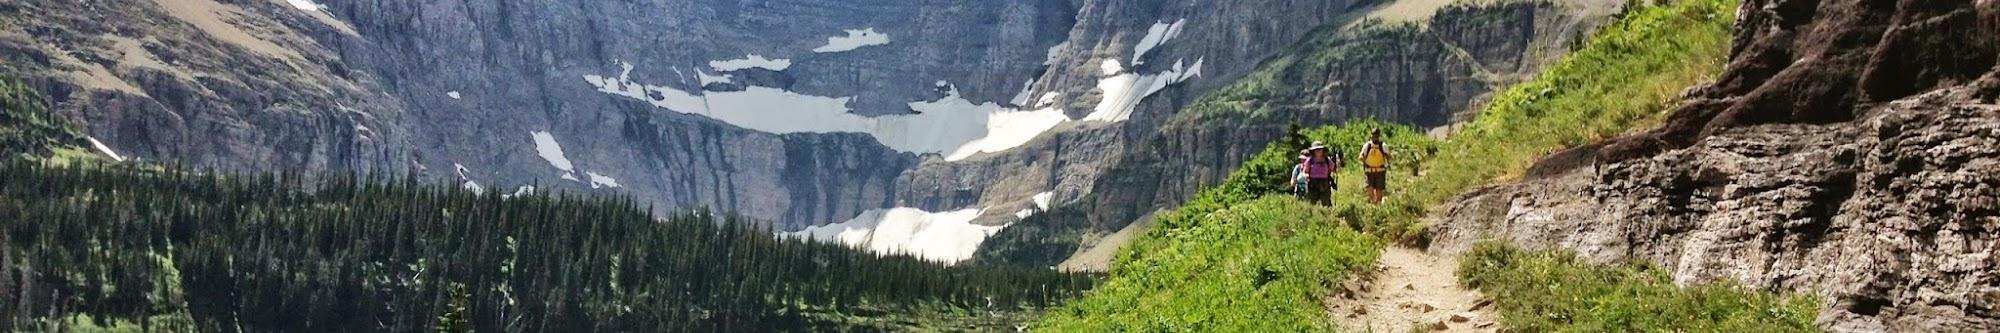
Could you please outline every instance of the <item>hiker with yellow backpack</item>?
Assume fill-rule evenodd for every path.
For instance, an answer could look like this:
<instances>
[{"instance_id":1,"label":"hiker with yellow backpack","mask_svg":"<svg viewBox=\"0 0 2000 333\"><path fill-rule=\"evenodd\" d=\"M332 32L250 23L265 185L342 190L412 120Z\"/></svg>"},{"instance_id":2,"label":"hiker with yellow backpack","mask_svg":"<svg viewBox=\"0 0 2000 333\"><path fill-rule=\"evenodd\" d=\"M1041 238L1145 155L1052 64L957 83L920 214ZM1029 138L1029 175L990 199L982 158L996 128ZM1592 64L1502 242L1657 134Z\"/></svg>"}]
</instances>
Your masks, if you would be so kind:
<instances>
[{"instance_id":1,"label":"hiker with yellow backpack","mask_svg":"<svg viewBox=\"0 0 2000 333\"><path fill-rule=\"evenodd\" d=\"M1366 180L1366 190L1370 204L1380 204L1386 190L1386 176L1391 158L1390 154L1382 140L1382 130L1378 128L1371 131L1371 138L1363 145L1360 156Z\"/></svg>"}]
</instances>

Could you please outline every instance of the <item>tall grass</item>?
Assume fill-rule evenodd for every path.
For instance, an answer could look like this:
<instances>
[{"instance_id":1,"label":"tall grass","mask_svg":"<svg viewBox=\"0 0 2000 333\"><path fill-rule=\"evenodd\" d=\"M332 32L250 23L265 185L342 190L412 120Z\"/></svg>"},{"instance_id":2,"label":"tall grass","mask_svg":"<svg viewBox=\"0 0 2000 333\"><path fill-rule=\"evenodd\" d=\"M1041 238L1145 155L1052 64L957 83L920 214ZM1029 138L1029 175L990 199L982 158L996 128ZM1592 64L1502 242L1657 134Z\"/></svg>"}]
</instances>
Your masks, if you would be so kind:
<instances>
[{"instance_id":1,"label":"tall grass","mask_svg":"<svg viewBox=\"0 0 2000 333\"><path fill-rule=\"evenodd\" d=\"M1775 295L1745 291L1726 284L1707 284L1684 287L1676 286L1663 271L1643 263L1603 266L1582 262L1573 253L1552 251L1526 251L1497 243L1488 242L1476 245L1462 260L1459 275L1467 284L1478 288L1494 299L1504 325L1512 330L1530 332L1814 332L1817 301L1809 297Z\"/></svg>"}]
</instances>

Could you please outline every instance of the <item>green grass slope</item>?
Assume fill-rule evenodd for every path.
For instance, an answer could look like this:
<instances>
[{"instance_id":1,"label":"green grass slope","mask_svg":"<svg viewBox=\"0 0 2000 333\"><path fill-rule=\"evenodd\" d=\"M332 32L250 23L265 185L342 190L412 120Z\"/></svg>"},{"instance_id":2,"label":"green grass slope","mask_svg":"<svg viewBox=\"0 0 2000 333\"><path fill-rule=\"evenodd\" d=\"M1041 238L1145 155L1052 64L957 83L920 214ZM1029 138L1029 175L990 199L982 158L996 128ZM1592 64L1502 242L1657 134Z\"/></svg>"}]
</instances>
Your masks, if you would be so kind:
<instances>
[{"instance_id":1,"label":"green grass slope","mask_svg":"<svg viewBox=\"0 0 2000 333\"><path fill-rule=\"evenodd\" d=\"M1816 332L1814 322L1818 302L1810 297L1774 295L1744 291L1727 284L1707 284L1684 287L1675 286L1664 271L1643 263L1603 266L1590 265L1568 252L1546 251L1526 251L1497 243L1481 243L1461 260L1460 277L1467 285L1479 288L1495 300L1503 324L1511 329L1528 332Z\"/></svg>"},{"instance_id":2,"label":"green grass slope","mask_svg":"<svg viewBox=\"0 0 2000 333\"><path fill-rule=\"evenodd\" d=\"M1735 3L1727 0L1685 0L1656 5L1636 5L1583 46L1533 80L1500 92L1477 119L1446 141L1433 142L1403 127L1364 121L1313 130L1275 142L1223 182L1157 219L1154 229L1122 250L1104 284L1084 297L1050 312L1036 328L1055 331L1304 331L1330 328L1318 301L1334 283L1369 265L1386 242L1423 240L1422 213L1471 187L1511 178L1548 153L1653 124L1680 91L1719 72L1727 53ZM1383 206L1360 204L1360 173L1352 161L1343 171L1334 207L1320 208L1273 196L1285 191L1290 162L1306 140L1328 141L1352 155L1367 129L1388 128L1399 160L1390 177L1391 194ZM1529 317L1565 315L1555 309L1598 311L1591 298L1520 292L1522 279L1482 279L1497 292L1539 306L1505 311L1507 323L1540 330L1647 329L1655 326L1618 324L1643 321L1636 311L1604 313L1598 321L1536 320ZM1682 300L1776 299L1723 287L1676 288L1653 280L1635 280L1630 286L1604 280L1605 291L1650 291L1661 298L1630 299L1625 310L1660 308L1671 314L1714 308L1712 303ZM1520 276L1505 272L1543 266L1535 280L1585 280L1607 276L1658 277L1627 268L1496 260L1474 257L1491 276ZM1796 301L1748 301L1736 309L1762 309L1783 314L1772 317L1789 320ZM1680 317L1697 323L1677 327L1734 328L1744 316ZM1256 92L1224 91L1233 96L1258 96Z\"/></svg>"},{"instance_id":3,"label":"green grass slope","mask_svg":"<svg viewBox=\"0 0 2000 333\"><path fill-rule=\"evenodd\" d=\"M1132 247L1144 250L1126 252L1112 276L1088 297L1051 312L1036 329L1057 332L1161 331L1255 331L1292 332L1326 329L1318 299L1327 285L1338 282L1352 272L1369 266L1379 254L1381 240L1334 223L1334 210L1316 207L1291 198L1267 197L1224 207L1196 206L1178 211L1171 221L1199 221L1199 225L1185 226L1150 235Z\"/></svg>"}]
</instances>

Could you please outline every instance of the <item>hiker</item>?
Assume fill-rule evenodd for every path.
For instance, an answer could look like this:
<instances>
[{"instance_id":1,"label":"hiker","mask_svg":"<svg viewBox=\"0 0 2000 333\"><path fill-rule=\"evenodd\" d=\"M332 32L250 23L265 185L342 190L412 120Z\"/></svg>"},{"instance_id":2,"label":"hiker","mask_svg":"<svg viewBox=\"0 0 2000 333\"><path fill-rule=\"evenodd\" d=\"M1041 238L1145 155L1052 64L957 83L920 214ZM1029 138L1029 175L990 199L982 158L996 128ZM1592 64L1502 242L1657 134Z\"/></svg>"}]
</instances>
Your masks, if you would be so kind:
<instances>
[{"instance_id":1,"label":"hiker","mask_svg":"<svg viewBox=\"0 0 2000 333\"><path fill-rule=\"evenodd\" d=\"M1301 162L1294 165L1290 179L1292 183L1292 195L1303 198L1307 197L1308 182L1309 178L1306 175L1304 162L1309 156L1310 150L1300 150L1297 160Z\"/></svg>"},{"instance_id":2,"label":"hiker","mask_svg":"<svg viewBox=\"0 0 2000 333\"><path fill-rule=\"evenodd\" d=\"M1365 143L1362 149L1361 156L1366 182L1366 188L1370 204L1380 204L1386 189L1386 176L1391 156L1386 146L1382 141L1382 130L1378 128L1372 131L1369 141Z\"/></svg>"},{"instance_id":3,"label":"hiker","mask_svg":"<svg viewBox=\"0 0 2000 333\"><path fill-rule=\"evenodd\" d=\"M1307 149L1308 155L1300 161L1299 168L1303 170L1307 179L1307 201L1327 207L1331 205L1331 194L1337 186L1334 178L1342 162L1339 156L1328 153L1328 148L1321 142L1316 141Z\"/></svg>"}]
</instances>

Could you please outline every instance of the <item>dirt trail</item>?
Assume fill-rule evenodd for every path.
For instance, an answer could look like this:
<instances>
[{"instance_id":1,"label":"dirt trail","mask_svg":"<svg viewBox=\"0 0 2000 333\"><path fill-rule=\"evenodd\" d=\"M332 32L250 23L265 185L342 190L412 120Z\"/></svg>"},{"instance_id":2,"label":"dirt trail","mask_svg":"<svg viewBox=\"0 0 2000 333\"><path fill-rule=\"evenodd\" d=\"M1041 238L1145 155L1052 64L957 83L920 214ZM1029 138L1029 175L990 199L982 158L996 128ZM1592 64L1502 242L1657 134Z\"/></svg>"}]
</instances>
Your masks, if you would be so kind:
<instances>
[{"instance_id":1,"label":"dirt trail","mask_svg":"<svg viewBox=\"0 0 2000 333\"><path fill-rule=\"evenodd\" d=\"M1442 331L1457 332L1495 332L1499 328L1493 306L1477 291L1461 287L1455 275L1458 263L1456 258L1431 255L1420 250L1397 246L1386 248L1371 274L1343 283L1326 301L1328 314L1339 326L1353 331L1372 332Z\"/></svg>"}]
</instances>

